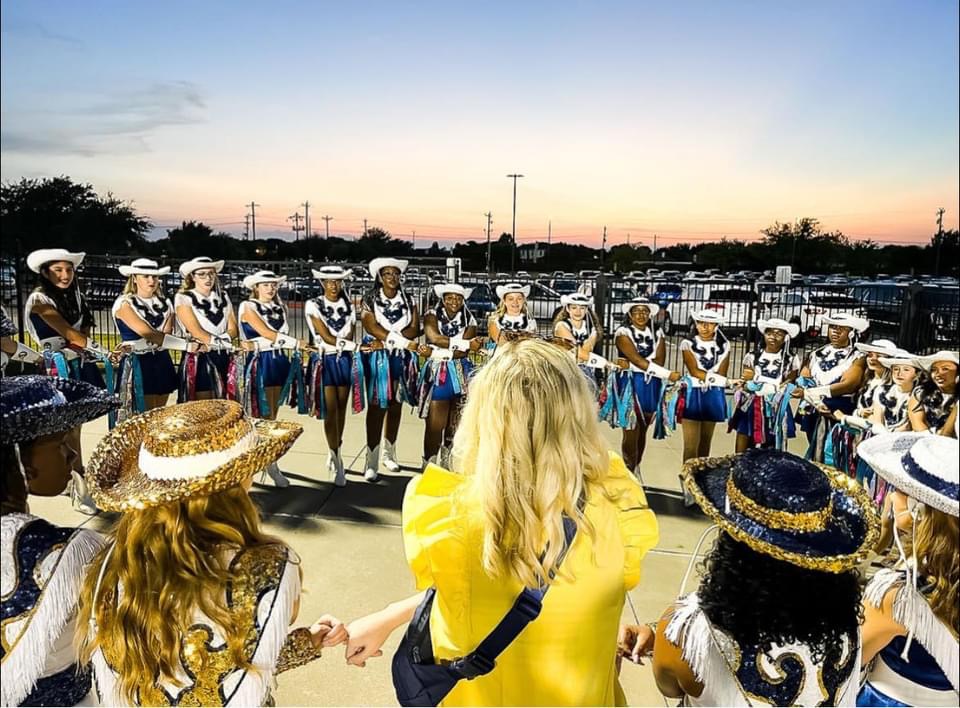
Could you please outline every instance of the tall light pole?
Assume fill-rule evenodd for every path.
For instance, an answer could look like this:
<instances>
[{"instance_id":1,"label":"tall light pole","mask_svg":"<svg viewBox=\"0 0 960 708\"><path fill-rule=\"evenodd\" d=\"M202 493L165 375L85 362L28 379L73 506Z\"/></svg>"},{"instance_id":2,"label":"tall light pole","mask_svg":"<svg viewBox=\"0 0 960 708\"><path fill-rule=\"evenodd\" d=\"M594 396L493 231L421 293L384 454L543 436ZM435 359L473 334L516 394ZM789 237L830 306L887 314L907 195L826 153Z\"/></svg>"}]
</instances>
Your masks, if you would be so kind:
<instances>
[{"instance_id":1,"label":"tall light pole","mask_svg":"<svg viewBox=\"0 0 960 708\"><path fill-rule=\"evenodd\" d=\"M515 265L516 249L517 251L515 230L516 224L516 191L517 179L525 176L521 174L508 174L507 177L513 179L513 209L512 224L511 239L512 243L511 258L511 275L515 270Z\"/></svg>"},{"instance_id":2,"label":"tall light pole","mask_svg":"<svg viewBox=\"0 0 960 708\"><path fill-rule=\"evenodd\" d=\"M322 218L325 222L326 238L329 239L329 222L334 218L328 215L324 215Z\"/></svg>"},{"instance_id":3,"label":"tall light pole","mask_svg":"<svg viewBox=\"0 0 960 708\"><path fill-rule=\"evenodd\" d=\"M486 240L487 249L486 256L486 268L488 276L492 275L491 264L491 237L492 213L489 211L483 215L487 217Z\"/></svg>"}]
</instances>

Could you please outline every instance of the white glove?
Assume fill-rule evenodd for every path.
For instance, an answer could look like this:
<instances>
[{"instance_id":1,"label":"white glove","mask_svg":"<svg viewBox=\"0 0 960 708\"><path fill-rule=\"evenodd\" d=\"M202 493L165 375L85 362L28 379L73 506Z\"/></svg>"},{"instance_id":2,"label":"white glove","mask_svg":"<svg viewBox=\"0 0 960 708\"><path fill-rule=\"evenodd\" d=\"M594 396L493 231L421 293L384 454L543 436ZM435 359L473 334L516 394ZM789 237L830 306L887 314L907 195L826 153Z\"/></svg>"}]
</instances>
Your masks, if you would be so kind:
<instances>
[{"instance_id":1,"label":"white glove","mask_svg":"<svg viewBox=\"0 0 960 708\"><path fill-rule=\"evenodd\" d=\"M672 373L672 371L660 365L648 360L645 372L648 375L663 380L668 380Z\"/></svg>"},{"instance_id":2,"label":"white glove","mask_svg":"<svg viewBox=\"0 0 960 708\"><path fill-rule=\"evenodd\" d=\"M825 398L830 396L830 385L825 386L820 386L808 388L804 390L804 398L809 402L815 405L819 405L823 400Z\"/></svg>"},{"instance_id":3,"label":"white glove","mask_svg":"<svg viewBox=\"0 0 960 708\"><path fill-rule=\"evenodd\" d=\"M469 352L470 348L470 340L460 338L452 337L449 340L449 348L454 351L465 352Z\"/></svg>"},{"instance_id":4,"label":"white glove","mask_svg":"<svg viewBox=\"0 0 960 708\"><path fill-rule=\"evenodd\" d=\"M225 351L232 349L232 341L228 333L224 333L222 334L212 335L209 347L216 350Z\"/></svg>"},{"instance_id":5,"label":"white glove","mask_svg":"<svg viewBox=\"0 0 960 708\"><path fill-rule=\"evenodd\" d=\"M96 356L104 356L104 350L102 346L96 341L88 338L83 350Z\"/></svg>"},{"instance_id":6,"label":"white glove","mask_svg":"<svg viewBox=\"0 0 960 708\"><path fill-rule=\"evenodd\" d=\"M728 378L717 373L712 372L707 374L704 382L709 386L726 387L728 383Z\"/></svg>"},{"instance_id":7,"label":"white glove","mask_svg":"<svg viewBox=\"0 0 960 708\"><path fill-rule=\"evenodd\" d=\"M161 346L164 350L172 350L187 351L188 349L189 343L186 339L165 333Z\"/></svg>"},{"instance_id":8,"label":"white glove","mask_svg":"<svg viewBox=\"0 0 960 708\"><path fill-rule=\"evenodd\" d=\"M775 395L778 391L778 387L774 384L769 382L765 382L761 384L759 389L757 393L762 396Z\"/></svg>"},{"instance_id":9,"label":"white glove","mask_svg":"<svg viewBox=\"0 0 960 708\"><path fill-rule=\"evenodd\" d=\"M18 342L16 351L8 357L11 360L30 363L38 363L43 361L43 355L24 344Z\"/></svg>"},{"instance_id":10,"label":"white glove","mask_svg":"<svg viewBox=\"0 0 960 708\"><path fill-rule=\"evenodd\" d=\"M602 369L610 366L610 362L602 356L593 353L592 352L584 363L586 366L597 369Z\"/></svg>"},{"instance_id":11,"label":"white glove","mask_svg":"<svg viewBox=\"0 0 960 708\"><path fill-rule=\"evenodd\" d=\"M389 332L385 342L386 348L394 350L407 350L412 341L395 332Z\"/></svg>"},{"instance_id":12,"label":"white glove","mask_svg":"<svg viewBox=\"0 0 960 708\"><path fill-rule=\"evenodd\" d=\"M299 347L299 343L297 339L285 334L278 333L272 344L272 349L289 349L294 350Z\"/></svg>"},{"instance_id":13,"label":"white glove","mask_svg":"<svg viewBox=\"0 0 960 708\"><path fill-rule=\"evenodd\" d=\"M344 351L348 351L352 352L356 350L357 346L355 342L351 340L343 338L337 338L336 343L337 350L341 352Z\"/></svg>"},{"instance_id":14,"label":"white glove","mask_svg":"<svg viewBox=\"0 0 960 708\"><path fill-rule=\"evenodd\" d=\"M142 339L135 340L131 342L124 343L124 345L129 344L130 350L134 353L148 353L156 351L157 347L146 339L140 338Z\"/></svg>"},{"instance_id":15,"label":"white glove","mask_svg":"<svg viewBox=\"0 0 960 708\"><path fill-rule=\"evenodd\" d=\"M869 429L873 426L869 421L859 416L850 414L843 417L842 422L847 425L864 431Z\"/></svg>"},{"instance_id":16,"label":"white glove","mask_svg":"<svg viewBox=\"0 0 960 708\"><path fill-rule=\"evenodd\" d=\"M880 435L889 432L884 426L879 423L873 422L870 428L874 435Z\"/></svg>"},{"instance_id":17,"label":"white glove","mask_svg":"<svg viewBox=\"0 0 960 708\"><path fill-rule=\"evenodd\" d=\"M431 360L446 361L453 359L454 350L435 347L431 353L430 358Z\"/></svg>"}]
</instances>

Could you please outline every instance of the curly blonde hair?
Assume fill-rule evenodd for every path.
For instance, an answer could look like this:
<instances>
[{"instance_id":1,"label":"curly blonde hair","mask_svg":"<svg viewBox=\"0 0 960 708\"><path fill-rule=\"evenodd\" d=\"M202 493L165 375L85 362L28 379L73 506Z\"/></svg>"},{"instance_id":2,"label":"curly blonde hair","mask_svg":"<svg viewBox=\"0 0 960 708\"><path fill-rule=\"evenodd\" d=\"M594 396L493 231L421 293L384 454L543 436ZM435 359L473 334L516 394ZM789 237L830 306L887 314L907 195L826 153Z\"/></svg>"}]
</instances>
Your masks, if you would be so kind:
<instances>
[{"instance_id":1,"label":"curly blonde hair","mask_svg":"<svg viewBox=\"0 0 960 708\"><path fill-rule=\"evenodd\" d=\"M179 684L181 641L193 623L197 608L223 629L230 657L238 668L250 668L244 649L245 635L237 625L237 620L223 604L224 590L229 578L227 551L282 542L261 532L258 513L246 491L239 485L215 494L125 513L114 528L111 541L90 564L80 596L77 645L82 664L88 662L98 647L102 649L117 673L120 693L132 706L143 691L164 681ZM82 630L90 626L91 615L96 620L96 635ZM97 590L101 567L104 573Z\"/></svg>"},{"instance_id":2,"label":"curly blonde hair","mask_svg":"<svg viewBox=\"0 0 960 708\"><path fill-rule=\"evenodd\" d=\"M531 339L505 343L471 381L469 394L453 444L459 470L471 479L464 492L479 504L483 524L482 564L490 576L511 576L527 586L546 584L558 568L558 559L564 544L562 515L567 514L592 541L595 531L583 514L578 502L594 493L601 493L610 461L597 421L595 400L587 380L566 351L542 340Z\"/></svg>"}]
</instances>

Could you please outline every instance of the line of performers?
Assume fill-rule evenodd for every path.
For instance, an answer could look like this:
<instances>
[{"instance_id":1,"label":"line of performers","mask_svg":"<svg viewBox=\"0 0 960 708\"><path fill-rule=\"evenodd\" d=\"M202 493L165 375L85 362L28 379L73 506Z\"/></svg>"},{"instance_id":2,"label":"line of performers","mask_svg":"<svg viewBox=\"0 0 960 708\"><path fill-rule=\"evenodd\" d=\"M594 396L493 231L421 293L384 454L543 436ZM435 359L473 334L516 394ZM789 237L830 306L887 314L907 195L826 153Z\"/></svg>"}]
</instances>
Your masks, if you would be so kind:
<instances>
[{"instance_id":1,"label":"line of performers","mask_svg":"<svg viewBox=\"0 0 960 708\"><path fill-rule=\"evenodd\" d=\"M226 397L242 402L249 415L272 420L285 402L322 420L330 454L328 468L338 486L346 484L342 445L347 410L366 413L365 479L376 482L380 469L399 470L395 449L403 403L414 406L425 421L423 460L448 465L453 434L473 366L505 339L538 334L538 324L528 311L529 284L509 283L496 287L499 303L487 322L487 338L478 337L477 321L465 304L472 290L454 283L434 286L435 303L422 314L401 281L408 261L379 257L368 264L373 283L357 307L345 284L350 272L330 264L313 271L324 292L303 305L310 341L302 342L292 336L288 310L278 294L285 277L263 269L242 279L249 296L235 309L218 276L225 262L200 256L179 265L183 283L171 302L160 287L169 269L143 257L119 268L127 283L111 309L121 339L119 348L102 346L91 334L93 319L74 272L85 254L47 248L28 255L27 266L39 275L38 285L25 302L24 323L41 352L12 342L5 354L25 372L38 370L117 389L122 403L117 420L164 405L175 391L179 401ZM593 352L603 333L589 296L577 293L564 296L552 324L553 339L572 350L586 375L597 382L599 415L622 432L622 456L638 476L650 427L658 439L679 421L683 430L683 460L709 455L715 426L724 422L735 432L738 453L754 446L784 448L799 424L811 441L808 456L863 475L870 474L855 458L856 443L881 430L950 430L956 417L957 355L951 351L918 358L886 340L860 342L870 322L847 313L824 317L829 341L803 359L792 347L799 325L776 318L758 320L759 345L745 356L739 377L728 373L732 344L722 331L723 317L713 309L693 312L694 330L680 343L684 372L665 368L667 339L656 323L660 305L642 298L622 304L623 323L613 332L617 359L611 362ZM83 470L78 460L73 479L83 504ZM266 471L280 487L289 483L274 464ZM179 367L175 366L170 351L180 351ZM96 362L106 367L106 382Z\"/></svg>"}]
</instances>

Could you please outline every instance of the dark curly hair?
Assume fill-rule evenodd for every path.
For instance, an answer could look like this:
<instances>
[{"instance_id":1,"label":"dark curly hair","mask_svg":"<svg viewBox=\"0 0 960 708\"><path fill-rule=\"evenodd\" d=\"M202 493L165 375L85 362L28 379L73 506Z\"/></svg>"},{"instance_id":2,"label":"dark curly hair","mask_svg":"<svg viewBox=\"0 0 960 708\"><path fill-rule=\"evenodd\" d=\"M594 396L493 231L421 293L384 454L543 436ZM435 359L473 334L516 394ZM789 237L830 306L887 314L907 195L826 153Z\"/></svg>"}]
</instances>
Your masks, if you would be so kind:
<instances>
[{"instance_id":1,"label":"dark curly hair","mask_svg":"<svg viewBox=\"0 0 960 708\"><path fill-rule=\"evenodd\" d=\"M806 569L755 551L722 531L701 566L703 577L698 592L699 603L711 624L729 634L742 646L756 646L766 651L772 643L802 643L810 648L814 661L822 661L831 647L839 646L843 637L854 638L862 619L860 578L856 570L837 574Z\"/></svg>"}]
</instances>

